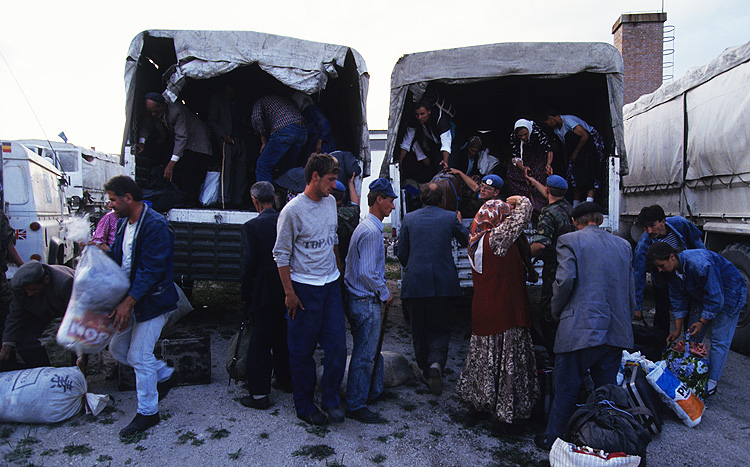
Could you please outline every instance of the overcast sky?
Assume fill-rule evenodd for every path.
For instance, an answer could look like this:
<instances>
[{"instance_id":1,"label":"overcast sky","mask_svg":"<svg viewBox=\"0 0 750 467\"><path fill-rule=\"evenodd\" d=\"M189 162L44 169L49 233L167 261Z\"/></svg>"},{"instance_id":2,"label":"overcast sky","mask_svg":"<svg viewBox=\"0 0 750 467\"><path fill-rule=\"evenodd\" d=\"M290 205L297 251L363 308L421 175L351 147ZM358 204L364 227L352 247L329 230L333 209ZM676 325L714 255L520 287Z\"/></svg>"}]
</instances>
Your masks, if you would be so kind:
<instances>
[{"instance_id":1,"label":"overcast sky","mask_svg":"<svg viewBox=\"0 0 750 467\"><path fill-rule=\"evenodd\" d=\"M0 60L0 139L50 138L58 141L57 134L64 130L72 143L114 153L120 150L124 121L124 62L130 42L143 29L167 29L252 30L354 47L364 57L371 77L368 101L368 124L371 129L386 129L390 74L398 58L407 53L489 43L527 41L596 41L612 43L611 27L622 12L660 11L661 0L570 0L564 1L448 0L379 0L365 3L351 0L197 1L163 2L132 0L127 2L57 1L4 2L0 30L0 50L8 64ZM667 24L675 25L675 77L679 77L689 69L707 63L726 48L750 41L750 3L745 0L666 0ZM9 66L31 104L30 108L10 73Z\"/></svg>"}]
</instances>

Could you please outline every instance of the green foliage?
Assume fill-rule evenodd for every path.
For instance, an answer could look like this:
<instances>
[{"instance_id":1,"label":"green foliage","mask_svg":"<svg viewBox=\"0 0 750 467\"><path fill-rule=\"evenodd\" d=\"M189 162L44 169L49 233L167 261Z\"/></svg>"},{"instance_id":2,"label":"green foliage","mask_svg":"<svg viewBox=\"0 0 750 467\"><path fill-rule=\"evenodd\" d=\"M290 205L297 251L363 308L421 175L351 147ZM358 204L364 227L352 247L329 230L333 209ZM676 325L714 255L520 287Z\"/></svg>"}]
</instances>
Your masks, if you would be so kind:
<instances>
[{"instance_id":1,"label":"green foliage","mask_svg":"<svg viewBox=\"0 0 750 467\"><path fill-rule=\"evenodd\" d=\"M62 452L70 456L79 455L87 455L95 450L87 443L79 445L74 444L70 444L64 447Z\"/></svg>"},{"instance_id":2,"label":"green foliage","mask_svg":"<svg viewBox=\"0 0 750 467\"><path fill-rule=\"evenodd\" d=\"M236 452L230 453L227 454L230 460L238 460L241 454L242 448L239 448Z\"/></svg>"},{"instance_id":3,"label":"green foliage","mask_svg":"<svg viewBox=\"0 0 750 467\"><path fill-rule=\"evenodd\" d=\"M370 459L373 463L378 464L382 464L387 458L386 456L382 454L379 454Z\"/></svg>"},{"instance_id":4,"label":"green foliage","mask_svg":"<svg viewBox=\"0 0 750 467\"><path fill-rule=\"evenodd\" d=\"M137 432L131 435L123 437L120 437L120 441L124 444L136 444L141 441L147 439L149 433L145 432Z\"/></svg>"},{"instance_id":5,"label":"green foliage","mask_svg":"<svg viewBox=\"0 0 750 467\"><path fill-rule=\"evenodd\" d=\"M309 457L312 459L317 459L321 460L336 454L335 453L335 449L327 445L321 444L316 445L305 445L296 451L292 452L292 456L297 457Z\"/></svg>"}]
</instances>

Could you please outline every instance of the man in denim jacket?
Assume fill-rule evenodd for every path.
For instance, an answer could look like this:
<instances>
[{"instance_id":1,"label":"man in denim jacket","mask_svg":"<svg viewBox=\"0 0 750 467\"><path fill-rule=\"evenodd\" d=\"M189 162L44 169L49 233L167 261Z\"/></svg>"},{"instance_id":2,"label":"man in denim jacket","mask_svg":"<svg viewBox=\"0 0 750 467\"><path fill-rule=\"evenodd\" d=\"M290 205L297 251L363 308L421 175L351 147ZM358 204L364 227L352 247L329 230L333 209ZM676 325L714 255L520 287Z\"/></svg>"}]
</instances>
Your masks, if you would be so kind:
<instances>
[{"instance_id":1,"label":"man in denim jacket","mask_svg":"<svg viewBox=\"0 0 750 467\"><path fill-rule=\"evenodd\" d=\"M717 384L720 378L741 312L747 299L747 289L744 277L729 261L717 253L707 250L689 250L679 251L663 242L657 242L648 249L647 262L660 272L665 273L669 287L669 292L673 310L675 329L668 338L671 342L682 335L685 318L689 315L691 302L701 305L700 319L688 327L692 340L701 341L708 325L712 327L707 391L709 396L715 393Z\"/></svg>"},{"instance_id":2,"label":"man in denim jacket","mask_svg":"<svg viewBox=\"0 0 750 467\"><path fill-rule=\"evenodd\" d=\"M633 257L636 309L635 318L642 318L643 297L646 280L646 256L648 248L655 242L664 242L677 249L706 249L701 239L701 233L695 225L681 216L673 216L666 218L663 208L658 205L643 207L636 221L645 229L635 249ZM654 297L656 311L653 324L665 334L669 332L670 309L669 294L666 286L660 282L659 277L654 277Z\"/></svg>"},{"instance_id":3,"label":"man in denim jacket","mask_svg":"<svg viewBox=\"0 0 750 467\"><path fill-rule=\"evenodd\" d=\"M159 423L158 402L176 383L174 369L167 366L166 362L155 358L153 350L170 311L175 310L178 298L173 281L173 256L174 236L165 218L142 202L141 190L131 178L117 175L103 186L110 200L109 205L120 218L114 242L108 253L122 268L129 277L131 285L125 298L110 315L118 332L110 342L110 352L117 361L133 367L135 371L138 405L137 414L130 424L120 431L120 437L133 435Z\"/></svg>"}]
</instances>

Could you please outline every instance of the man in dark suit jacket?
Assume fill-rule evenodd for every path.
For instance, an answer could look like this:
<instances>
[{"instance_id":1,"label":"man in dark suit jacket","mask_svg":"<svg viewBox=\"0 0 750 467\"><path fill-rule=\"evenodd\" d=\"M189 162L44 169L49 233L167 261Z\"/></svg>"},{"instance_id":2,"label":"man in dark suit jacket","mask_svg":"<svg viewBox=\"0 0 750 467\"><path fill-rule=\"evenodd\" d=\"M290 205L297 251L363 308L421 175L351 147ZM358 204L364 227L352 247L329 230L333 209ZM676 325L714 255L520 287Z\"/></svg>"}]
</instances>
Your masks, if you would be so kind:
<instances>
[{"instance_id":1,"label":"man in dark suit jacket","mask_svg":"<svg viewBox=\"0 0 750 467\"><path fill-rule=\"evenodd\" d=\"M575 409L580 386L586 373L590 369L594 387L615 382L623 348L633 348L632 320L635 310L634 285L632 269L632 250L627 241L599 228L603 220L602 209L594 202L585 202L574 207L571 213L577 231L560 236L557 242L558 267L554 284L551 311L553 318L559 321L554 348L555 355L554 386L555 394L546 431L546 440L542 434L536 439L537 444L548 449L557 437L562 436L568 421Z\"/></svg>"},{"instance_id":2,"label":"man in dark suit jacket","mask_svg":"<svg viewBox=\"0 0 750 467\"><path fill-rule=\"evenodd\" d=\"M262 410L270 407L270 395L272 369L277 377L273 386L290 392L292 388L287 340L285 294L273 256L272 250L276 241L276 228L279 214L272 206L274 199L274 188L270 182L260 181L251 187L252 201L259 215L245 223L242 228L242 259L241 288L242 298L253 317L254 324L248 351L247 372L249 396L241 398L241 405Z\"/></svg>"},{"instance_id":3,"label":"man in dark suit jacket","mask_svg":"<svg viewBox=\"0 0 750 467\"><path fill-rule=\"evenodd\" d=\"M146 141L155 128L159 132L162 138L171 138L174 143L171 156L164 170L164 178L169 181L174 178L179 188L187 193L188 201L193 204L198 204L199 189L205 178L208 165L212 157L212 151L208 126L194 113L180 102L168 104L162 94L152 92L145 95L145 105L152 118L140 128L137 149L139 155L144 149Z\"/></svg>"},{"instance_id":4,"label":"man in dark suit jacket","mask_svg":"<svg viewBox=\"0 0 750 467\"><path fill-rule=\"evenodd\" d=\"M417 362L432 392L439 395L442 391L442 373L446 363L450 335L448 310L446 297L461 296L462 292L452 254L451 239L455 238L462 247L468 245L468 230L459 223L456 213L444 210L438 207L443 196L442 189L434 182L422 186L420 197L424 207L408 214L404 217L399 235L398 258L404 269L401 291L401 298L410 315L414 349Z\"/></svg>"}]
</instances>

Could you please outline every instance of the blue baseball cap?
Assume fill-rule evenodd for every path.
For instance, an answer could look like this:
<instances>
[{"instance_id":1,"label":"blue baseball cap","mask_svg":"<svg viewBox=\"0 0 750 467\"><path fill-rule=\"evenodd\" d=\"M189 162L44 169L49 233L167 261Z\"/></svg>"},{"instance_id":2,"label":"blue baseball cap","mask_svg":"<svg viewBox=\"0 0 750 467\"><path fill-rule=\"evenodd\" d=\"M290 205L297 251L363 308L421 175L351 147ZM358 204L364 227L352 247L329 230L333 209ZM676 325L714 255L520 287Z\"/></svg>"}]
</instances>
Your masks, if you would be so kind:
<instances>
[{"instance_id":1,"label":"blue baseball cap","mask_svg":"<svg viewBox=\"0 0 750 467\"><path fill-rule=\"evenodd\" d=\"M487 185L498 190L502 188L504 184L502 178L494 174L490 174L483 177L481 181Z\"/></svg>"},{"instance_id":2,"label":"blue baseball cap","mask_svg":"<svg viewBox=\"0 0 750 467\"><path fill-rule=\"evenodd\" d=\"M374 191L381 192L388 197L393 198L398 198L394 191L389 180L385 178L378 178L370 183L369 188L370 191Z\"/></svg>"},{"instance_id":3,"label":"blue baseball cap","mask_svg":"<svg viewBox=\"0 0 750 467\"><path fill-rule=\"evenodd\" d=\"M341 191L345 193L346 189L342 182L338 180L336 180L335 185L335 190Z\"/></svg>"},{"instance_id":4,"label":"blue baseball cap","mask_svg":"<svg viewBox=\"0 0 750 467\"><path fill-rule=\"evenodd\" d=\"M547 178L546 183L546 187L564 190L568 190L568 185L564 178L558 175L552 175Z\"/></svg>"}]
</instances>

